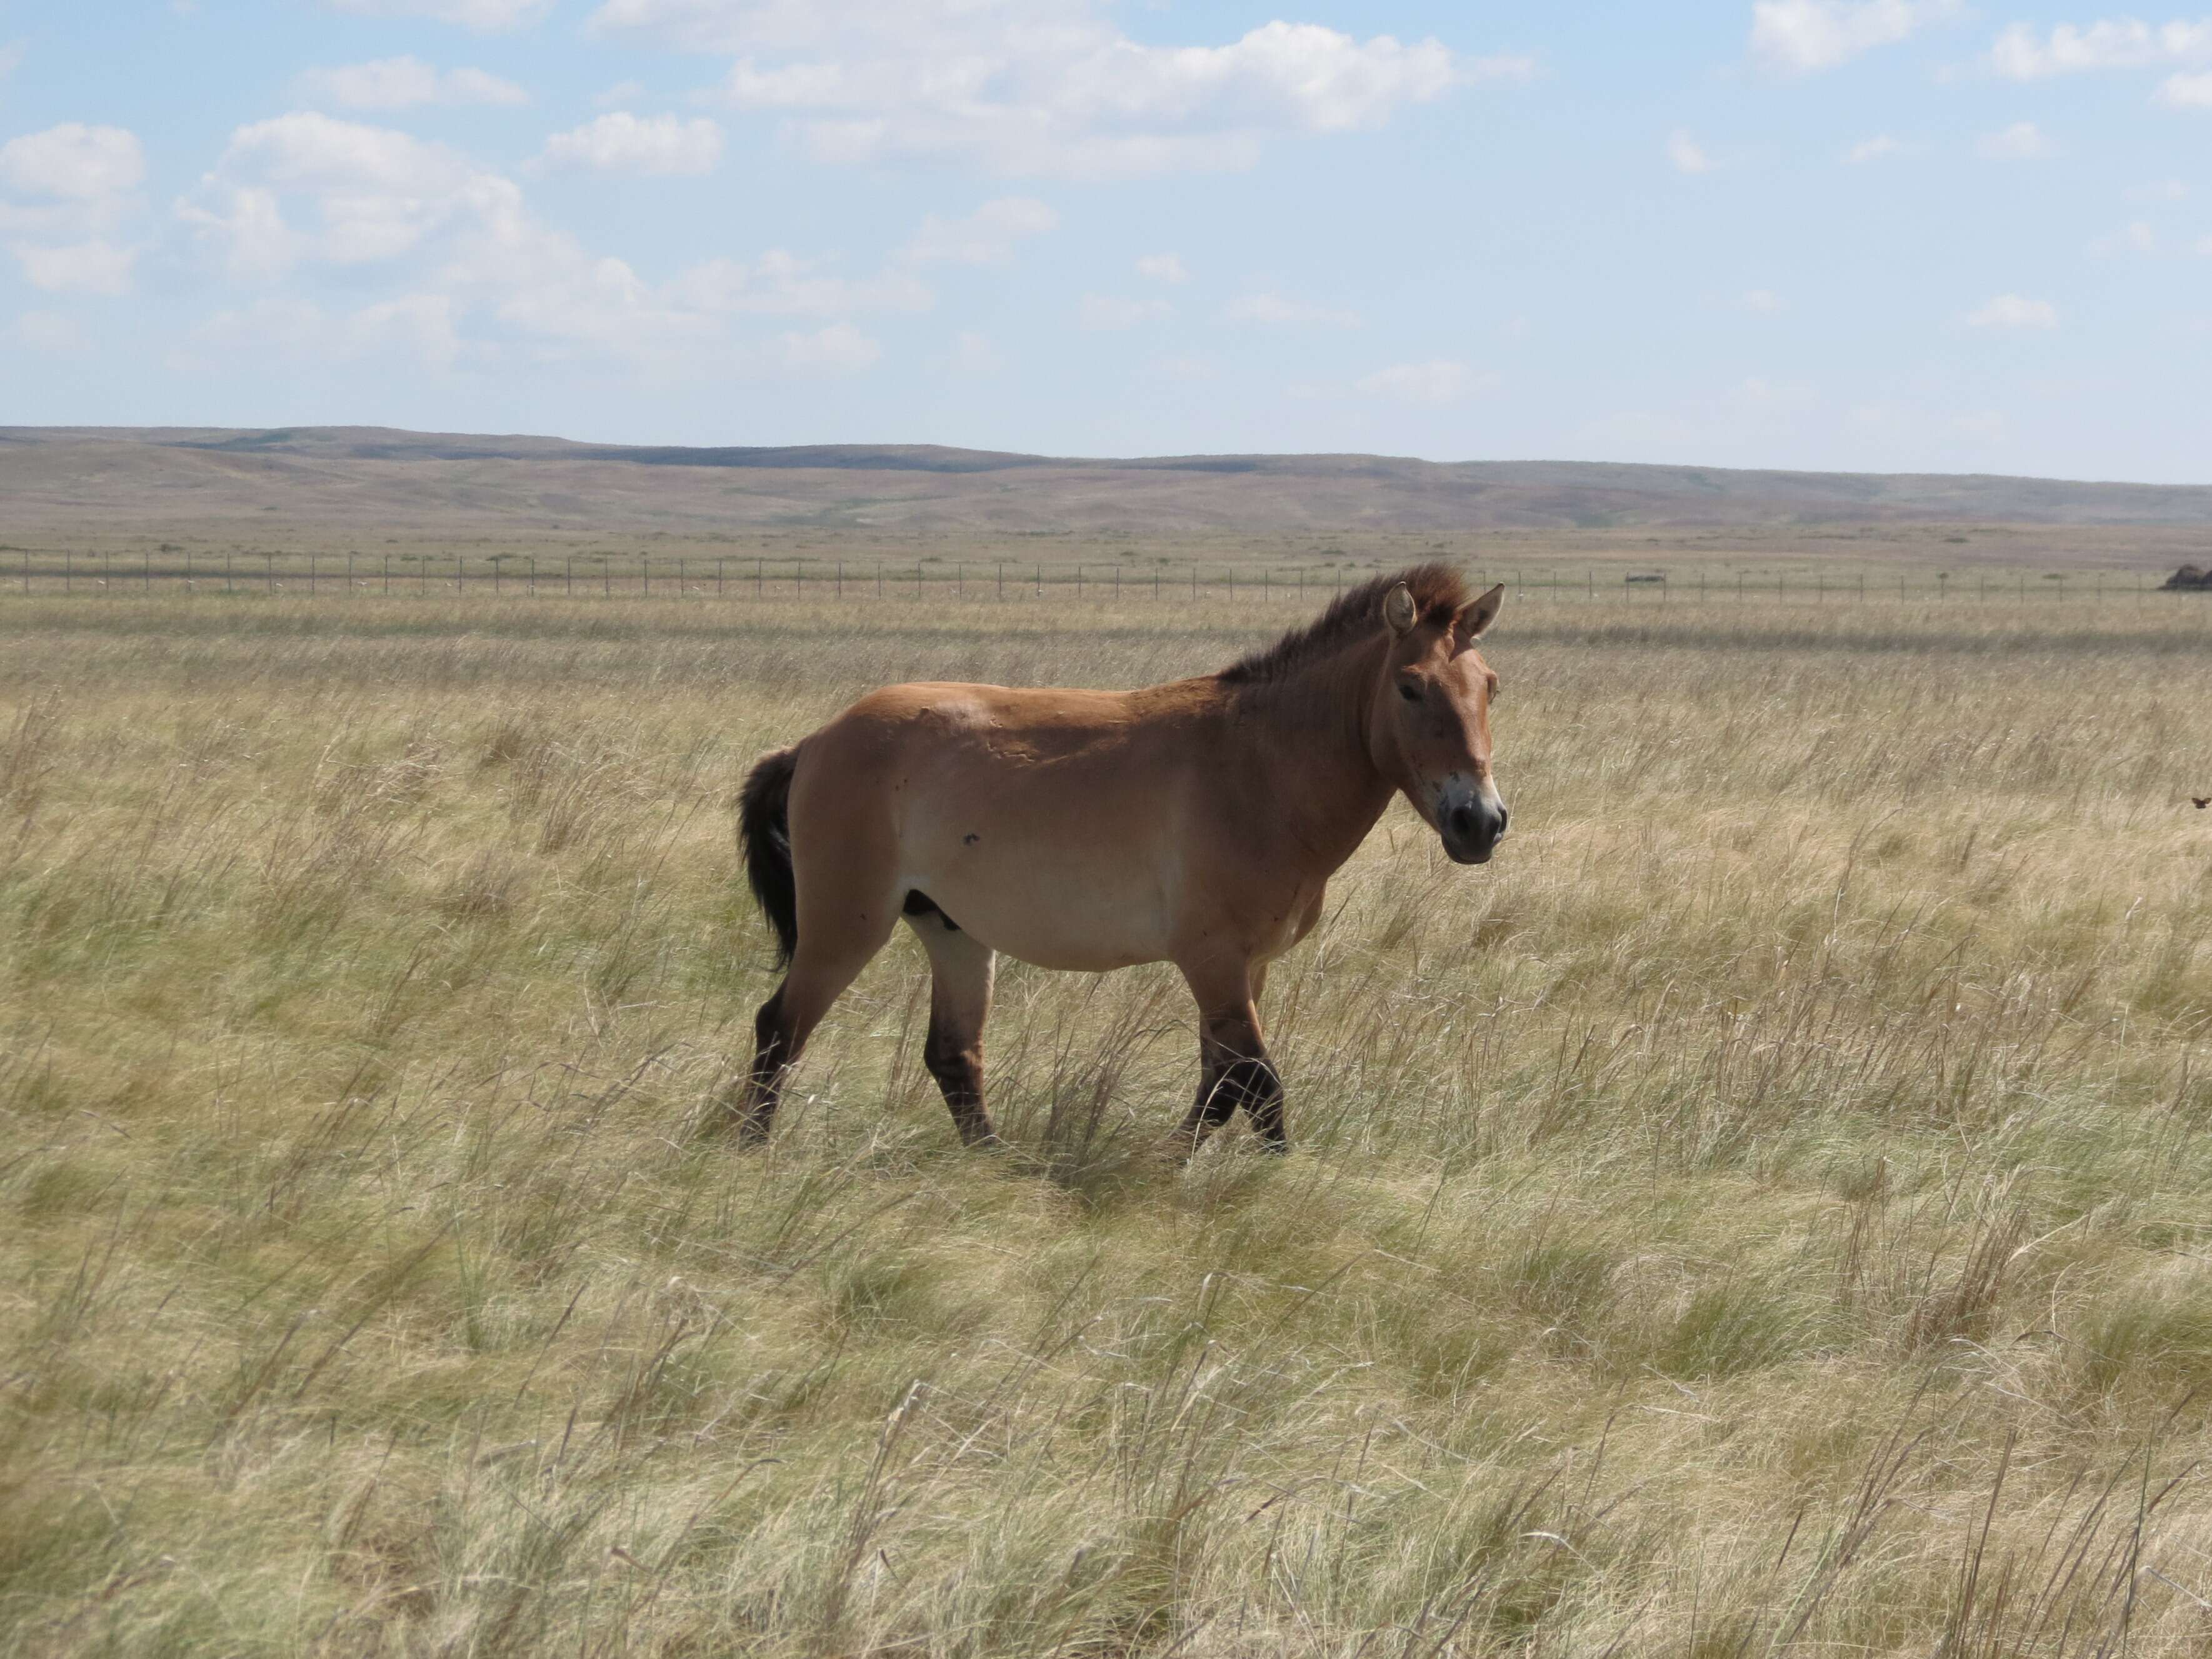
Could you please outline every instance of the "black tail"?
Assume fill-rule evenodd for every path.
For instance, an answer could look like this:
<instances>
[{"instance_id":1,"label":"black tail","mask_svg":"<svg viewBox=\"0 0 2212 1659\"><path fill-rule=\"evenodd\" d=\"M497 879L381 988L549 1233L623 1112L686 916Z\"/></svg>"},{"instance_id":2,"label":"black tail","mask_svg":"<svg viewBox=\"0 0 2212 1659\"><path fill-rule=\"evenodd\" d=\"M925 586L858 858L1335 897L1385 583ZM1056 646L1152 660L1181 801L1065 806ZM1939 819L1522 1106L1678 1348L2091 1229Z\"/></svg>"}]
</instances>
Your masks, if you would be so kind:
<instances>
[{"instance_id":1,"label":"black tail","mask_svg":"<svg viewBox=\"0 0 2212 1659\"><path fill-rule=\"evenodd\" d=\"M738 796L738 831L751 892L777 937L777 966L788 966L799 942L796 895L788 828L788 797L799 749L796 746L771 752L757 763L746 778Z\"/></svg>"}]
</instances>

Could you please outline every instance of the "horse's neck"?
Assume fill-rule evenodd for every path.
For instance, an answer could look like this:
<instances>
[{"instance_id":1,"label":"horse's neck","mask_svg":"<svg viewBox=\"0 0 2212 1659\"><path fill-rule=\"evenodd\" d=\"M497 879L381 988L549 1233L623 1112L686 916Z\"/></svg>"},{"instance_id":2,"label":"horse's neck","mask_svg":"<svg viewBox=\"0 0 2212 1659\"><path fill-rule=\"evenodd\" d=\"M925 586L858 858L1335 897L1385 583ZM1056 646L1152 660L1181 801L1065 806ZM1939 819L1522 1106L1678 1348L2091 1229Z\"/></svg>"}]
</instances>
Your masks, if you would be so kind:
<instances>
[{"instance_id":1,"label":"horse's neck","mask_svg":"<svg viewBox=\"0 0 2212 1659\"><path fill-rule=\"evenodd\" d=\"M1387 807L1393 787L1374 765L1368 744L1369 704L1380 666L1381 645L1348 649L1302 667L1278 681L1245 689L1246 716L1263 735L1261 760L1273 808L1295 831L1297 842L1325 867L1315 873L1325 876L1351 856Z\"/></svg>"}]
</instances>

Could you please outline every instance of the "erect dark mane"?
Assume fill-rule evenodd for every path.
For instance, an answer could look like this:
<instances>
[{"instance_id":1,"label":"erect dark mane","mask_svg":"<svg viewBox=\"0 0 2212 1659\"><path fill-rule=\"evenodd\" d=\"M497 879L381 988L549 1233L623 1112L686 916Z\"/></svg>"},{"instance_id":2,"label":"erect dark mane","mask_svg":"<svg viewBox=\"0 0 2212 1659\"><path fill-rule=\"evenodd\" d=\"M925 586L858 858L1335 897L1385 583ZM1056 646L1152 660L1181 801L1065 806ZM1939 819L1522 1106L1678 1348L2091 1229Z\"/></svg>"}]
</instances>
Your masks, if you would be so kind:
<instances>
[{"instance_id":1,"label":"erect dark mane","mask_svg":"<svg viewBox=\"0 0 2212 1659\"><path fill-rule=\"evenodd\" d=\"M1270 645L1248 654L1214 676L1225 684L1256 684L1279 680L1312 660L1330 654L1349 640L1382 629L1382 599L1401 582L1411 590L1420 620L1439 622L1447 620L1472 597L1460 572L1448 565L1431 562L1376 577L1342 594L1312 623L1287 632Z\"/></svg>"}]
</instances>

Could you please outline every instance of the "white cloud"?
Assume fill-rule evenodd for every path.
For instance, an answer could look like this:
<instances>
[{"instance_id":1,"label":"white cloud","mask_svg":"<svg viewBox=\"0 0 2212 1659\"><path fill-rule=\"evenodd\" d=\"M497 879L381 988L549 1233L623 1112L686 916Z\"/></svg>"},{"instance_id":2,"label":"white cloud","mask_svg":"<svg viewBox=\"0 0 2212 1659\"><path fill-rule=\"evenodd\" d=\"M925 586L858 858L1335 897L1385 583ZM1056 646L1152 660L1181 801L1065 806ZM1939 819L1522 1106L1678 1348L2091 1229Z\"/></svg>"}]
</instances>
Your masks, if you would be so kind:
<instances>
[{"instance_id":1,"label":"white cloud","mask_svg":"<svg viewBox=\"0 0 2212 1659\"><path fill-rule=\"evenodd\" d=\"M595 106L605 109L635 101L645 93L642 82L634 79L625 79L593 95L592 101Z\"/></svg>"},{"instance_id":2,"label":"white cloud","mask_svg":"<svg viewBox=\"0 0 2212 1659\"><path fill-rule=\"evenodd\" d=\"M551 0L324 0L326 6L334 10L370 16L422 18L487 33L516 29L538 21L550 9Z\"/></svg>"},{"instance_id":3,"label":"white cloud","mask_svg":"<svg viewBox=\"0 0 2212 1659\"><path fill-rule=\"evenodd\" d=\"M1904 41L1930 23L1959 13L1959 0L1760 0L1753 5L1750 45L1753 55L1771 70L1790 75L1811 74L1836 68L1871 50Z\"/></svg>"},{"instance_id":4,"label":"white cloud","mask_svg":"<svg viewBox=\"0 0 2212 1659\"><path fill-rule=\"evenodd\" d=\"M2056 146L2033 122L2022 120L1996 132L1983 135L1977 142L1976 153L1985 160L2034 160L2048 158L2057 153Z\"/></svg>"},{"instance_id":5,"label":"white cloud","mask_svg":"<svg viewBox=\"0 0 2212 1659\"><path fill-rule=\"evenodd\" d=\"M720 124L705 117L686 119L672 114L641 118L625 111L605 114L573 130L548 137L542 158L553 166L579 167L602 173L650 176L702 176L713 171L720 159L725 138Z\"/></svg>"},{"instance_id":6,"label":"white cloud","mask_svg":"<svg viewBox=\"0 0 2212 1659\"><path fill-rule=\"evenodd\" d=\"M670 283L671 297L699 312L726 315L848 316L860 312L927 311L935 301L932 290L908 273L893 270L866 280L847 279L821 270L819 262L806 261L781 250L772 250L751 262L720 257L688 269Z\"/></svg>"},{"instance_id":7,"label":"white cloud","mask_svg":"<svg viewBox=\"0 0 2212 1659\"><path fill-rule=\"evenodd\" d=\"M1345 327L1358 327L1362 320L1358 314L1291 300L1272 292L1263 291L1243 295L1231 303L1224 313L1228 320L1274 325L1302 325L1320 324Z\"/></svg>"},{"instance_id":8,"label":"white cloud","mask_svg":"<svg viewBox=\"0 0 2212 1659\"><path fill-rule=\"evenodd\" d=\"M849 374L870 367L881 356L880 346L849 324L835 324L810 333L785 332L777 338L777 351L785 367L805 372Z\"/></svg>"},{"instance_id":9,"label":"white cloud","mask_svg":"<svg viewBox=\"0 0 2212 1659\"><path fill-rule=\"evenodd\" d=\"M407 349L428 362L605 360L659 378L822 372L866 366L880 351L848 318L863 312L924 310L934 298L910 272L897 269L856 280L779 249L750 261L724 257L694 266L659 284L644 280L623 259L595 254L532 214L518 184L446 148L397 131L300 112L239 129L213 170L179 211L210 258L240 278L270 286L261 299L213 321L200 342L331 358L368 350ZM327 314L301 289L318 280L318 268L344 267L347 290L380 282L389 297L343 315ZM741 331L746 319L764 316L820 318L822 327L761 339Z\"/></svg>"},{"instance_id":10,"label":"white cloud","mask_svg":"<svg viewBox=\"0 0 2212 1659\"><path fill-rule=\"evenodd\" d=\"M1080 298L1078 318L1082 329L1093 331L1122 330L1170 315L1172 308L1165 300L1134 300L1087 293Z\"/></svg>"},{"instance_id":11,"label":"white cloud","mask_svg":"<svg viewBox=\"0 0 2212 1659\"><path fill-rule=\"evenodd\" d=\"M1883 133L1863 140L1853 145L1845 154L1845 160L1851 164L1863 164L1895 157L1902 154L1905 147L1893 136Z\"/></svg>"},{"instance_id":12,"label":"white cloud","mask_svg":"<svg viewBox=\"0 0 2212 1659\"><path fill-rule=\"evenodd\" d=\"M369 357L404 357L434 370L450 370L467 349L457 329L457 307L449 295L417 293L371 304L334 316L311 300L284 295L264 296L244 306L216 312L192 330L187 347L169 358L170 367L187 371L203 368L211 359L254 352L299 362L346 362Z\"/></svg>"},{"instance_id":13,"label":"white cloud","mask_svg":"<svg viewBox=\"0 0 2212 1659\"><path fill-rule=\"evenodd\" d=\"M2132 222L2116 233L2094 239L2088 245L2088 251L2098 257L2125 253L2149 254L2157 251L2158 241L2154 227L2148 221L2139 220Z\"/></svg>"},{"instance_id":14,"label":"white cloud","mask_svg":"<svg viewBox=\"0 0 2212 1659\"><path fill-rule=\"evenodd\" d=\"M2161 83L2155 94L2157 101L2172 108L2212 108L2212 71L2191 75L2174 74Z\"/></svg>"},{"instance_id":15,"label":"white cloud","mask_svg":"<svg viewBox=\"0 0 2212 1659\"><path fill-rule=\"evenodd\" d=\"M392 259L410 252L434 233L457 227L519 221L521 194L510 181L472 166L455 151L398 132L302 111L239 128L197 196L179 206L179 216L204 240L216 247L226 267L235 275L272 278L304 259L348 266ZM285 197L305 197L319 222L317 230L295 229L283 209Z\"/></svg>"},{"instance_id":16,"label":"white cloud","mask_svg":"<svg viewBox=\"0 0 2212 1659\"><path fill-rule=\"evenodd\" d=\"M1967 314L1965 320L1970 327L2014 330L2038 329L2047 330L2056 327L2059 318L2056 307L2046 300L2028 299L2012 293L1995 296L1983 306Z\"/></svg>"},{"instance_id":17,"label":"white cloud","mask_svg":"<svg viewBox=\"0 0 2212 1659\"><path fill-rule=\"evenodd\" d=\"M44 291L115 296L129 291L132 266L139 251L96 239L64 246L16 245L14 250L30 283Z\"/></svg>"},{"instance_id":18,"label":"white cloud","mask_svg":"<svg viewBox=\"0 0 2212 1659\"><path fill-rule=\"evenodd\" d=\"M58 354L70 354L82 349L86 342L82 331L72 318L55 312L31 311L20 315L8 330L5 337L25 348Z\"/></svg>"},{"instance_id":19,"label":"white cloud","mask_svg":"<svg viewBox=\"0 0 2212 1659\"><path fill-rule=\"evenodd\" d=\"M867 164L901 155L959 160L1009 176L1129 177L1176 171L1229 171L1252 165L1267 134L1340 132L1382 125L1400 111L1475 82L1528 78L1535 66L1525 58L1468 58L1432 39L1408 43L1382 34L1364 40L1318 25L1271 21L1224 45L1149 46L1127 36L1107 5L1090 0L1029 0L1022 5L961 0L605 0L591 19L593 30L735 57L722 92L737 106L784 112L787 139L819 160Z\"/></svg>"},{"instance_id":20,"label":"white cloud","mask_svg":"<svg viewBox=\"0 0 2212 1659\"><path fill-rule=\"evenodd\" d=\"M1135 269L1139 275L1149 280L1180 285L1188 280L1188 273L1179 256L1173 252L1141 256L1136 262Z\"/></svg>"},{"instance_id":21,"label":"white cloud","mask_svg":"<svg viewBox=\"0 0 2212 1659\"><path fill-rule=\"evenodd\" d=\"M1356 389L1363 393L1413 403L1440 406L1461 399L1473 391L1494 383L1494 376L1475 377L1464 362L1440 359L1389 366L1366 375L1356 382Z\"/></svg>"},{"instance_id":22,"label":"white cloud","mask_svg":"<svg viewBox=\"0 0 2212 1659\"><path fill-rule=\"evenodd\" d=\"M0 81L4 81L20 67L27 50L25 44L19 40L0 44Z\"/></svg>"},{"instance_id":23,"label":"white cloud","mask_svg":"<svg viewBox=\"0 0 2212 1659\"><path fill-rule=\"evenodd\" d=\"M2199 239L2195 245L2195 251L2200 255L2212 257L2212 234L2209 234Z\"/></svg>"},{"instance_id":24,"label":"white cloud","mask_svg":"<svg viewBox=\"0 0 2212 1659\"><path fill-rule=\"evenodd\" d=\"M2190 186L2179 179L2170 178L2130 187L2124 192L2125 199L2131 203L2169 203L2185 199L2190 194Z\"/></svg>"},{"instance_id":25,"label":"white cloud","mask_svg":"<svg viewBox=\"0 0 2212 1659\"><path fill-rule=\"evenodd\" d=\"M529 103L529 94L520 87L477 69L465 68L444 72L410 55L328 69L311 69L299 76L299 89L307 101L325 103L357 110L397 110L426 105L465 106L514 106Z\"/></svg>"},{"instance_id":26,"label":"white cloud","mask_svg":"<svg viewBox=\"0 0 2212 1659\"><path fill-rule=\"evenodd\" d=\"M1686 173L1696 174L1711 171L1713 164L1708 154L1686 130L1677 129L1669 136L1665 148L1668 160L1677 170Z\"/></svg>"},{"instance_id":27,"label":"white cloud","mask_svg":"<svg viewBox=\"0 0 2212 1659\"><path fill-rule=\"evenodd\" d=\"M1741 297L1741 304L1744 309L1760 314L1775 314L1787 309L1787 302L1771 291L1761 288L1747 290Z\"/></svg>"},{"instance_id":28,"label":"white cloud","mask_svg":"<svg viewBox=\"0 0 2212 1659\"><path fill-rule=\"evenodd\" d=\"M15 138L0 148L0 184L27 193L84 201L135 189L143 180L143 153L137 136L125 129L67 123Z\"/></svg>"},{"instance_id":29,"label":"white cloud","mask_svg":"<svg viewBox=\"0 0 2212 1659\"><path fill-rule=\"evenodd\" d=\"M2212 18L2196 22L2175 21L2156 27L2134 19L2101 20L2085 27L2060 23L2041 36L2030 24L2014 23L2002 30L1990 51L1989 65L1997 75L2025 82L2086 71L2149 67L2162 64L2212 61Z\"/></svg>"},{"instance_id":30,"label":"white cloud","mask_svg":"<svg viewBox=\"0 0 2212 1659\"><path fill-rule=\"evenodd\" d=\"M999 373L1005 366L1005 359L987 337L976 331L964 330L956 335L947 365L956 373L981 376Z\"/></svg>"},{"instance_id":31,"label":"white cloud","mask_svg":"<svg viewBox=\"0 0 2212 1659\"><path fill-rule=\"evenodd\" d=\"M913 263L942 262L978 265L1006 263L1012 257L1018 242L1054 230L1060 221L1054 209L1033 197L1009 197L988 201L963 217L951 220L933 214L926 216L921 228L902 251L902 258Z\"/></svg>"}]
</instances>

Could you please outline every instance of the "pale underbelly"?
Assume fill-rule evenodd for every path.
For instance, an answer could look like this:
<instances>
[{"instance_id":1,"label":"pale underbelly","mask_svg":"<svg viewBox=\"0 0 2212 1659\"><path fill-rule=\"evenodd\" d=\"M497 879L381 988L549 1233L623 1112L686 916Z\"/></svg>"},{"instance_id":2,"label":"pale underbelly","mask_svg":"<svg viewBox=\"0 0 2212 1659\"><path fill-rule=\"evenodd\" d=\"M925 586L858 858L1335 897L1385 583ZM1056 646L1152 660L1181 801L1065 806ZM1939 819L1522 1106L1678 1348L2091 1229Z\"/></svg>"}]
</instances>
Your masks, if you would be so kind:
<instances>
[{"instance_id":1,"label":"pale underbelly","mask_svg":"<svg viewBox=\"0 0 2212 1659\"><path fill-rule=\"evenodd\" d=\"M1042 968L1102 972L1173 957L1176 930L1162 883L1156 874L1073 867L1018 870L975 859L952 869L925 863L908 869L908 888L925 894L955 925L991 949Z\"/></svg>"}]
</instances>

